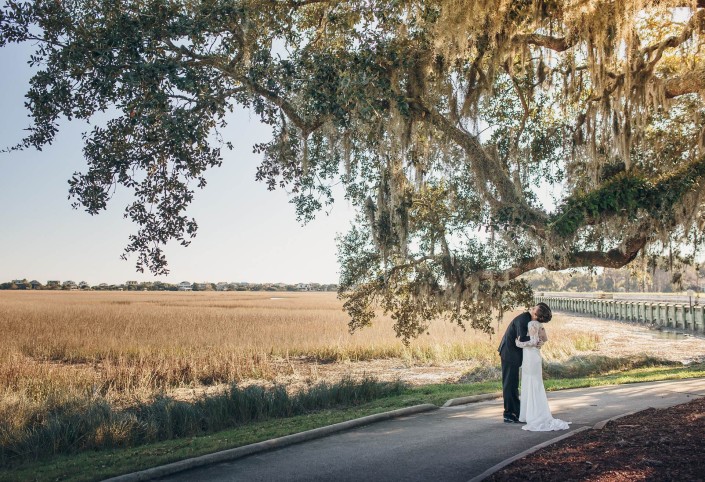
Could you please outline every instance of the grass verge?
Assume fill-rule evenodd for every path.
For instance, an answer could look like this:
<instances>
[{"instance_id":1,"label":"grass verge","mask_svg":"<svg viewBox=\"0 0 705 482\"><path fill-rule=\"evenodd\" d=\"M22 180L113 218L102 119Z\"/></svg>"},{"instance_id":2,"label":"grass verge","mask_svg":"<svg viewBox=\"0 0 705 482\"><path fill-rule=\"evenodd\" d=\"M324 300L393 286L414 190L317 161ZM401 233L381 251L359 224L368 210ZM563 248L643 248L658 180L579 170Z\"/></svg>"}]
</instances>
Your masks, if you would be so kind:
<instances>
[{"instance_id":1,"label":"grass verge","mask_svg":"<svg viewBox=\"0 0 705 482\"><path fill-rule=\"evenodd\" d=\"M705 377L705 364L692 364L694 365L676 367L672 366L655 366L639 368L620 372L611 373L593 377L584 377L565 379L550 379L545 381L545 388L550 391L574 388L581 388L597 386L603 386L655 381Z\"/></svg>"},{"instance_id":2,"label":"grass verge","mask_svg":"<svg viewBox=\"0 0 705 482\"><path fill-rule=\"evenodd\" d=\"M216 432L238 426L245 426L254 422L291 417L343 406L352 407L371 401L400 394L406 389L401 382L387 383L368 378L357 381L347 378L337 383L321 383L291 395L281 386L266 388L255 386L243 388L233 385L223 393L202 397L192 402L180 401L170 397L161 397L123 409L112 407L105 399L84 397L57 404L49 413L36 413L30 423L16 424L11 420L0 420L0 468L9 467L27 460L37 460L53 456L120 447L135 447L162 441L182 439Z\"/></svg>"},{"instance_id":3,"label":"grass verge","mask_svg":"<svg viewBox=\"0 0 705 482\"><path fill-rule=\"evenodd\" d=\"M441 405L448 399L463 396L495 392L500 389L500 383L496 381L465 384L439 384L407 388L398 393L356 406L321 410L317 412L280 419L253 422L243 426L206 435L159 442L131 448L84 452L69 456L59 456L52 459L23 464L0 474L0 481L30 480L39 481L88 481L99 480L112 476L148 468L188 458L228 449L386 411L422 403ZM546 389L552 390L697 377L705 377L705 364L685 366L649 366L618 372L586 377L546 379Z\"/></svg>"}]
</instances>

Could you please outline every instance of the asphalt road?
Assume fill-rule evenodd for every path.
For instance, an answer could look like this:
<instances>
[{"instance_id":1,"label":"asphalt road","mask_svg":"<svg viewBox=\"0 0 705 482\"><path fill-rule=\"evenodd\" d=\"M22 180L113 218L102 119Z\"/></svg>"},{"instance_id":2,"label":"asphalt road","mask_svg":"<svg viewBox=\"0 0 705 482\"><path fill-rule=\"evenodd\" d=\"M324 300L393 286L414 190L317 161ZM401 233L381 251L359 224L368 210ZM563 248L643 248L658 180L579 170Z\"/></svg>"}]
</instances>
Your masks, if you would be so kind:
<instances>
[{"instance_id":1,"label":"asphalt road","mask_svg":"<svg viewBox=\"0 0 705 482\"><path fill-rule=\"evenodd\" d=\"M180 473L160 480L179 481L288 481L468 481L496 464L529 448L568 432L526 432L517 424L505 424L502 420L502 400L457 406L378 423L308 442L228 462ZM705 396L705 379L686 380L569 390L548 393L554 417L573 422L570 431L625 413L651 407L665 407L687 402L694 397Z\"/></svg>"}]
</instances>

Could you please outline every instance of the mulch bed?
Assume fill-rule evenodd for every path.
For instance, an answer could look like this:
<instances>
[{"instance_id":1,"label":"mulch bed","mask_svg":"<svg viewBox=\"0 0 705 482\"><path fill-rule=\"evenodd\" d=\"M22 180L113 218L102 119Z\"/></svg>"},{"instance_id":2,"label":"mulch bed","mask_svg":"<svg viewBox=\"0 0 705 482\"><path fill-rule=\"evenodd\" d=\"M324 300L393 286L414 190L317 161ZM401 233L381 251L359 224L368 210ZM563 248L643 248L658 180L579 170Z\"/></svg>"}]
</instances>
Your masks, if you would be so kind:
<instances>
[{"instance_id":1,"label":"mulch bed","mask_svg":"<svg viewBox=\"0 0 705 482\"><path fill-rule=\"evenodd\" d=\"M631 481L705 481L705 397L684 404L665 409L650 409L610 422L601 430L587 430L536 452L506 467L486 480L495 481Z\"/></svg>"}]
</instances>

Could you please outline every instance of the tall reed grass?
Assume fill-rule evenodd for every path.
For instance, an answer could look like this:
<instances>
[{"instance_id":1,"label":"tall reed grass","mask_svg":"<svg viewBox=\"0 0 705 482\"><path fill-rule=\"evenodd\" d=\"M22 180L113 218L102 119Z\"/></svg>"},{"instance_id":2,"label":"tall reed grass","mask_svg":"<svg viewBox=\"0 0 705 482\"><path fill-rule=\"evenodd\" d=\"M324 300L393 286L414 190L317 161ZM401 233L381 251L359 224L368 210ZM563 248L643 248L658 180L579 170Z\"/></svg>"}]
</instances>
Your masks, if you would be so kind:
<instances>
[{"instance_id":1,"label":"tall reed grass","mask_svg":"<svg viewBox=\"0 0 705 482\"><path fill-rule=\"evenodd\" d=\"M385 383L370 379L356 380L344 379L336 383L321 383L295 394L289 394L285 388L280 386L265 388L255 385L243 388L233 385L219 395L203 396L192 402L179 401L169 397L161 397L123 409L112 406L103 398L89 397L75 398L53 406L51 411L37 410L26 418L26 423L17 428L0 420L0 466L7 466L15 462L62 453L135 445L201 434L233 427L241 424L268 419L294 416L343 404L347 406L356 405L378 398L401 393L405 387L401 382Z\"/></svg>"}]
</instances>

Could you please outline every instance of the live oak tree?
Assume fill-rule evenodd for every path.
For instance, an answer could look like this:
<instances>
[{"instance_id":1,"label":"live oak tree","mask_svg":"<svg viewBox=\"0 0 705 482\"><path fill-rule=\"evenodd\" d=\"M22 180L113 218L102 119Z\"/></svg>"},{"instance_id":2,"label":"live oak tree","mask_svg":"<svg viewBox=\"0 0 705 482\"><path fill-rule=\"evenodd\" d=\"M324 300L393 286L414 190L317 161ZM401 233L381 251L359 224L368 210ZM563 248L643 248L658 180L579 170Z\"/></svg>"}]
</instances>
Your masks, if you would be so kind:
<instances>
[{"instance_id":1,"label":"live oak tree","mask_svg":"<svg viewBox=\"0 0 705 482\"><path fill-rule=\"evenodd\" d=\"M349 233L340 238L341 291L353 330L370 323L379 307L394 316L396 333L406 341L423 332L431 318L444 317L457 324L489 331L492 314L529 301L530 290L519 276L535 268L622 267L637 258L675 250L691 257L701 243L705 166L705 0L386 0L346 1L310 0L38 0L5 3L0 19L0 45L30 41L37 49L28 61L36 68L25 103L34 122L27 136L15 148L41 148L54 140L61 118L94 120L83 147L88 169L70 179L70 195L92 215L105 209L116 186L125 186L135 195L125 214L138 226L125 251L137 255L137 268L162 273L168 268L161 247L172 239L187 245L198 226L185 213L196 189L205 186L204 172L219 165L228 114L235 109L252 109L272 130L271 141L253 146L263 156L256 177L272 188L288 189L300 220L308 220L333 200L333 185L340 182L360 215Z\"/></svg>"}]
</instances>

